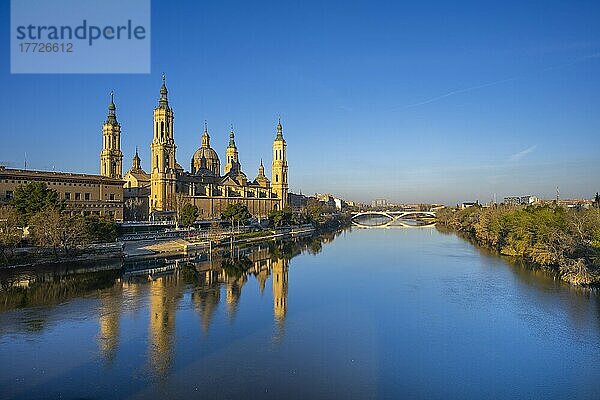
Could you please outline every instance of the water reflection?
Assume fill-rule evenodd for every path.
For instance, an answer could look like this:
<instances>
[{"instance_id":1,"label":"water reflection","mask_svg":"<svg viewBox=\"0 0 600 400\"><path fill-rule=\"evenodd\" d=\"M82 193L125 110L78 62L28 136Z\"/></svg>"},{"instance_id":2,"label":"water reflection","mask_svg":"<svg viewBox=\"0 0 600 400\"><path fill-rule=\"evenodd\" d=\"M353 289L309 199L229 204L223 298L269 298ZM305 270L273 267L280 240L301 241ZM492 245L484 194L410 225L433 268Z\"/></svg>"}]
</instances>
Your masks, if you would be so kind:
<instances>
[{"instance_id":1,"label":"water reflection","mask_svg":"<svg viewBox=\"0 0 600 400\"><path fill-rule=\"evenodd\" d=\"M148 371L156 377L166 377L173 366L175 341L176 315L185 293L190 292L191 303L198 316L201 329L205 336L209 334L212 322L221 303L225 306L226 314L230 324L234 323L242 294L249 279L255 280L262 297L270 278L272 282L274 341L280 341L283 336L287 311L288 273L289 260L302 252L316 254L321 251L323 243L331 242L336 234L329 234L318 237L300 238L290 241L261 244L254 246L215 251L211 254L200 253L180 258L140 261L128 263L112 262L89 265L85 267L75 264L54 265L0 271L0 311L5 312L19 308L32 309L38 318L14 321L18 326L5 327L14 333L22 330L24 321L27 330L44 330L46 320L53 312L44 308L59 305L76 298L89 298L97 300L98 333L96 338L100 355L108 367L112 364L119 351L119 340L122 335L121 323L125 312L147 308L148 316L147 355ZM148 301L145 305L139 302Z\"/></svg>"},{"instance_id":2,"label":"water reflection","mask_svg":"<svg viewBox=\"0 0 600 400\"><path fill-rule=\"evenodd\" d=\"M360 230L341 233L345 236L330 246L336 235L260 244L174 258L86 265L61 265L0 271L0 361L15 367L0 374L0 393L9 390L7 397L43 398L48 386L55 389L46 396L113 398L115 387L126 397L188 398L197 385L207 397L234 397L244 394L274 393L270 398L280 398L294 388L298 398L323 397L365 398L378 393L390 399L407 392L419 397L436 397L447 390L449 398L477 398L494 397L456 382L479 379L483 388L495 387L499 398L515 395L524 370L534 370L537 356L555 370L571 351L581 360L572 369L594 362L600 323L600 295L568 287L543 271L520 264L505 265L497 255L431 229ZM55 371L53 376L31 372L31 365ZM71 350L57 366L52 354ZM513 354L526 354L531 363L512 359ZM453 368L462 363L478 366L474 370ZM507 383L495 385L500 376ZM308 255L292 260L301 252Z\"/></svg>"},{"instance_id":3,"label":"water reflection","mask_svg":"<svg viewBox=\"0 0 600 400\"><path fill-rule=\"evenodd\" d=\"M98 337L99 345L102 354L107 363L112 363L117 352L120 327L121 308L122 304L121 298L122 294L122 287L118 283L100 295L99 320L99 324L100 328Z\"/></svg>"}]
</instances>

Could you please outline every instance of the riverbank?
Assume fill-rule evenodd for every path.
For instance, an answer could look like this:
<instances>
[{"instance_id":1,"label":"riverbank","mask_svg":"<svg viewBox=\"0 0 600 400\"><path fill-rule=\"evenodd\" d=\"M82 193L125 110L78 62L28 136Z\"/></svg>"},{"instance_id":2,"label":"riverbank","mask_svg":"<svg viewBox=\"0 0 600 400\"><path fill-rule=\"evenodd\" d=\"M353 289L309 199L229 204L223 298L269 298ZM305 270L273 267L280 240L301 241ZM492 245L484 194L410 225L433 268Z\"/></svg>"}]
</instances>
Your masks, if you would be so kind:
<instances>
[{"instance_id":1,"label":"riverbank","mask_svg":"<svg viewBox=\"0 0 600 400\"><path fill-rule=\"evenodd\" d=\"M537 267L545 269L572 285L583 286L600 286L600 211L596 209L584 210L573 210L552 206L539 206L519 207L499 205L491 208L473 207L462 209L442 209L437 215L437 226L442 229L448 229L465 235L476 244L496 251L500 254L518 258Z\"/></svg>"},{"instance_id":2,"label":"riverbank","mask_svg":"<svg viewBox=\"0 0 600 400\"><path fill-rule=\"evenodd\" d=\"M165 230L158 232L124 234L115 242L107 243L70 245L40 246L14 247L9 250L5 248L0 254L0 268L5 268L80 261L101 261L113 259L149 258L159 255L169 255L203 250L225 245L240 244L271 240L283 239L303 235L311 235L329 232L341 229L350 224L350 216L339 212L339 214L318 214L313 222L302 225L293 225L274 228L266 228L257 231L250 227L225 228L193 230Z\"/></svg>"},{"instance_id":3,"label":"riverbank","mask_svg":"<svg viewBox=\"0 0 600 400\"><path fill-rule=\"evenodd\" d=\"M298 225L258 231L250 231L246 230L236 231L225 230L217 232L204 231L191 233L187 231L172 232L164 237L140 240L122 240L112 243L78 246L67 250L61 249L34 247L28 247L18 248L13 251L7 263L0 265L1 268L10 268L84 261L101 261L115 259L140 259L156 257L157 255L168 256L206 250L222 246L246 244L257 242L277 240L319 234L339 229L345 225L339 219L325 224L312 224Z\"/></svg>"},{"instance_id":4,"label":"riverbank","mask_svg":"<svg viewBox=\"0 0 600 400\"><path fill-rule=\"evenodd\" d=\"M130 242L124 247L123 256L129 260L136 258L146 258L158 255L168 256L169 255L184 254L223 246L247 244L251 243L276 240L313 235L317 232L316 228L310 224L302 225L267 230L238 233L234 231L224 234L212 235L209 233L189 237L166 240L158 242L154 241Z\"/></svg>"},{"instance_id":5,"label":"riverbank","mask_svg":"<svg viewBox=\"0 0 600 400\"><path fill-rule=\"evenodd\" d=\"M91 261L101 261L115 259L121 259L123 256L123 244L120 242L95 244L84 246L78 246L67 250L38 247L25 247L14 249L4 263L0 264L0 268L12 268L70 262Z\"/></svg>"}]
</instances>

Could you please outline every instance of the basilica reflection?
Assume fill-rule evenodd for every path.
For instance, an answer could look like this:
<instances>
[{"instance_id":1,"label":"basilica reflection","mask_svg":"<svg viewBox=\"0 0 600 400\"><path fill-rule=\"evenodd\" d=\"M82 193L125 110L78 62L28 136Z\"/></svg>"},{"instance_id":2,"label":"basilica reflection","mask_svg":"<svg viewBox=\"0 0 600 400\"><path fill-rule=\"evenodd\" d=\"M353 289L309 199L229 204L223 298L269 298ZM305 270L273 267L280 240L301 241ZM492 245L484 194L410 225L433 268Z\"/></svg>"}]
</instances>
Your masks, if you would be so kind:
<instances>
[{"instance_id":1,"label":"basilica reflection","mask_svg":"<svg viewBox=\"0 0 600 400\"><path fill-rule=\"evenodd\" d=\"M272 295L273 342L283 339L286 316L288 312L288 272L291 259L302 252L313 254L320 252L322 245L333 240L334 234L316 237L300 238L288 241L263 243L252 246L219 249L210 253L204 252L180 258L143 260L124 264L119 261L84 266L80 264L27 268L0 272L0 313L19 308L27 308L31 318L16 321L10 326L0 327L0 334L12 331L40 331L60 320L64 315L59 306L77 298L96 303L98 329L95 337L99 354L105 366L110 367L120 352L120 339L128 335L123 325L127 317L124 313L135 313L137 317L147 321L146 352L148 372L157 377L167 376L174 362L178 310L188 307L197 315L201 339L209 338L212 323L220 313L231 326L235 325L240 300L250 281L254 282L252 289L258 288L260 299Z\"/></svg>"},{"instance_id":2,"label":"basilica reflection","mask_svg":"<svg viewBox=\"0 0 600 400\"><path fill-rule=\"evenodd\" d=\"M241 297L249 280L255 280L262 296L270 278L272 289L274 329L274 341L282 339L287 311L288 277L289 259L304 251L314 252L314 248L320 248L313 242L322 240L313 238L289 242L283 242L216 252L212 254L200 254L190 259L174 260L174 269L153 267L145 269L129 270L128 279L122 282L132 287L138 286L142 288L149 287L149 314L148 353L149 370L157 376L167 376L174 358L176 317L178 308L183 306L184 293L191 291L190 295L191 305L199 319L200 330L205 337L209 334L212 322L221 305L229 323L234 324ZM110 323L111 330L104 327L109 322L101 320L102 351L107 353L104 358L111 359L107 346L117 341L106 338L108 331L118 336L118 323Z\"/></svg>"}]
</instances>

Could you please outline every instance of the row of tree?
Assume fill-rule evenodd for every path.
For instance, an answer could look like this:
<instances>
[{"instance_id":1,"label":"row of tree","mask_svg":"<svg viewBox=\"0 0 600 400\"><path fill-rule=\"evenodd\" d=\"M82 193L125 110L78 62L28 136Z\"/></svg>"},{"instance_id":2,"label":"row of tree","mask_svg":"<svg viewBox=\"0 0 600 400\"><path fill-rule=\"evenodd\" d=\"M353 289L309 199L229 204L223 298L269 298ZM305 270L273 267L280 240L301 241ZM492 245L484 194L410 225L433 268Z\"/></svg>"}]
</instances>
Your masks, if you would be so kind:
<instances>
[{"instance_id":1,"label":"row of tree","mask_svg":"<svg viewBox=\"0 0 600 400\"><path fill-rule=\"evenodd\" d=\"M11 204L0 207L0 263L7 262L12 256L15 248L25 240L31 245L53 249L55 253L62 251L69 253L77 247L91 243L111 242L117 239L117 226L111 219L100 216L92 215L84 217L80 215L71 215L65 211L65 205L56 192L39 181L16 187Z\"/></svg>"},{"instance_id":2,"label":"row of tree","mask_svg":"<svg viewBox=\"0 0 600 400\"><path fill-rule=\"evenodd\" d=\"M268 214L269 222L269 226L274 228L308 223L319 224L326 223L334 210L316 199L309 199L305 208L300 212L292 212L291 208L287 207L281 210L273 210ZM246 205L239 203L233 203L228 205L221 215L221 220L232 222L233 224L246 225L252 216ZM180 224L185 227L191 227L199 216L199 210L194 204L187 203L182 206L178 216Z\"/></svg>"},{"instance_id":3,"label":"row of tree","mask_svg":"<svg viewBox=\"0 0 600 400\"><path fill-rule=\"evenodd\" d=\"M585 209L570 209L553 205L519 207L499 205L494 207L485 208L476 206L460 210L448 208L437 212L437 223L457 231L466 233L477 242L507 255L521 257L540 266L555 270L562 278L574 284L583 285L600 285L600 212L597 208Z\"/></svg>"}]
</instances>

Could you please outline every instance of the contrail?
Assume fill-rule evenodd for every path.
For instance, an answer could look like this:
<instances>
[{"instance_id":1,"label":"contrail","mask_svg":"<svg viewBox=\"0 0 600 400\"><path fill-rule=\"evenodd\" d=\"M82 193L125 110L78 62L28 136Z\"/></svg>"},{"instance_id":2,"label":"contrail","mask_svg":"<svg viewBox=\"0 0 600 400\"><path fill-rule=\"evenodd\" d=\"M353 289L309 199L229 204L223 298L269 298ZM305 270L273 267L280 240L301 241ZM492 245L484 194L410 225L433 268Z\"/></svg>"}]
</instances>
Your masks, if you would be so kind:
<instances>
[{"instance_id":1,"label":"contrail","mask_svg":"<svg viewBox=\"0 0 600 400\"><path fill-rule=\"evenodd\" d=\"M509 156L509 162L514 162L519 160L528 154L534 151L537 147L537 145L533 145L533 146L516 153Z\"/></svg>"},{"instance_id":2,"label":"contrail","mask_svg":"<svg viewBox=\"0 0 600 400\"><path fill-rule=\"evenodd\" d=\"M503 83L509 82L510 81L514 81L520 79L517 77L513 77L486 83L465 88L451 91L441 95L431 98L427 100L416 103L410 104L401 108L407 108L414 107L427 104L453 95L462 93L478 89L496 85Z\"/></svg>"},{"instance_id":3,"label":"contrail","mask_svg":"<svg viewBox=\"0 0 600 400\"><path fill-rule=\"evenodd\" d=\"M393 110L420 106L434 102L450 96L475 90L521 79L532 73L524 74L520 76L502 79L473 86L461 89L454 90L423 101L399 107L395 107ZM558 69L574 65L591 59L600 58L600 52L595 53L577 58L569 62L548 67L541 69L542 72Z\"/></svg>"}]
</instances>

